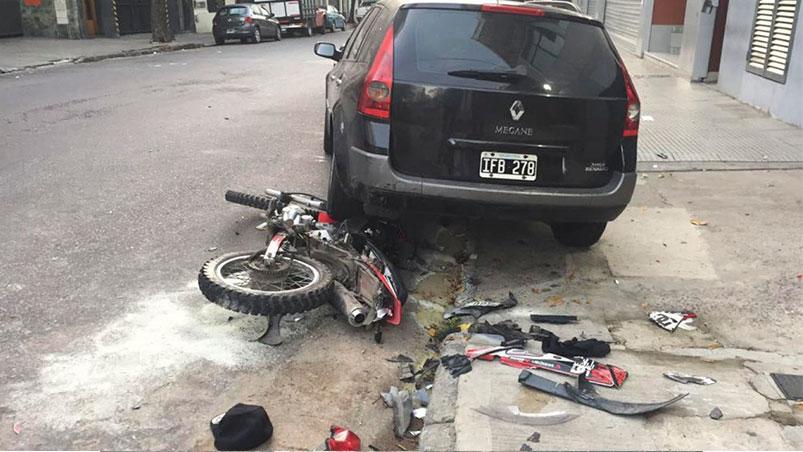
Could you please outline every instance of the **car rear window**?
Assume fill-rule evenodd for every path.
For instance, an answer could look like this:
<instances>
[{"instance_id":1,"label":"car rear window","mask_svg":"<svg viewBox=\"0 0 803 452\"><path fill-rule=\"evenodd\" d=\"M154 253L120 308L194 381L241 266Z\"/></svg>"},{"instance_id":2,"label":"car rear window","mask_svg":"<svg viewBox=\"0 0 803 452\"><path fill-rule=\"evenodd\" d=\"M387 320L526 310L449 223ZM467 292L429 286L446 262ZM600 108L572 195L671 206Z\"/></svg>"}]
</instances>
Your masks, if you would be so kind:
<instances>
[{"instance_id":1,"label":"car rear window","mask_svg":"<svg viewBox=\"0 0 803 452\"><path fill-rule=\"evenodd\" d=\"M244 7L231 7L229 8L224 8L219 11L217 15L224 16L244 16L248 15L248 8Z\"/></svg>"},{"instance_id":2,"label":"car rear window","mask_svg":"<svg viewBox=\"0 0 803 452\"><path fill-rule=\"evenodd\" d=\"M402 12L396 24L394 78L402 81L477 87L508 85L513 89L576 97L621 97L625 91L616 57L607 40L601 27L587 23L559 18L476 11L420 8L413 8ZM458 77L447 74L456 71L495 71L514 72L523 75L514 81L505 82Z\"/></svg>"}]
</instances>

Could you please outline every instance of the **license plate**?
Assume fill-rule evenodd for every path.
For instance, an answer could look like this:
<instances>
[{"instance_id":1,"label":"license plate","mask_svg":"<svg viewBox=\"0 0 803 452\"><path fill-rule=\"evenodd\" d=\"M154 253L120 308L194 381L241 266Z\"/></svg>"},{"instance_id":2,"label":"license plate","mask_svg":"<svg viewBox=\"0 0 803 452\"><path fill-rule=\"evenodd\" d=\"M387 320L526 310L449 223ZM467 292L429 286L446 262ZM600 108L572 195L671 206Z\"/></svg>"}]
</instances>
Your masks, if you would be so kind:
<instances>
[{"instance_id":1,"label":"license plate","mask_svg":"<svg viewBox=\"0 0 803 452\"><path fill-rule=\"evenodd\" d=\"M532 181L536 180L537 168L537 156L528 154L519 154L495 152L482 152L480 158L480 170L479 174L481 178Z\"/></svg>"}]
</instances>

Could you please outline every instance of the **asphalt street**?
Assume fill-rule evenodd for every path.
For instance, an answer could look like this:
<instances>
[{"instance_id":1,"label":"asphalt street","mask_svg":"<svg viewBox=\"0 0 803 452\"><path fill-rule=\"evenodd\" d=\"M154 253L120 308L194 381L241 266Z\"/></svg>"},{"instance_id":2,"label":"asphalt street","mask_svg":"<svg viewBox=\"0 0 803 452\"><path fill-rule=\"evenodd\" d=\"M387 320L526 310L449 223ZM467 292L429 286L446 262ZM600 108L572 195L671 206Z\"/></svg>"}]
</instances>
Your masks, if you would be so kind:
<instances>
[{"instance_id":1,"label":"asphalt street","mask_svg":"<svg viewBox=\"0 0 803 452\"><path fill-rule=\"evenodd\" d=\"M382 408L366 397L338 404L320 394L335 389L350 397L365 390L364 382L370 380L371 395L385 384L374 381L396 373L370 370L371 359L350 366L339 374L345 383L331 384L330 353L347 359L373 345L372 333L356 334L324 310L285 330L313 343L303 348L301 338L275 350L250 341L260 332L257 319L231 314L205 301L194 284L202 262L225 251L258 249L263 239L255 229L259 212L226 203L222 196L229 187L258 193L266 187L325 194L329 165L323 153L324 76L333 63L315 56L311 49L318 39L343 44L349 33L340 32L312 38L297 37L254 45L231 44L201 49L67 66L0 76L0 193L2 242L0 268L0 408L2 448L212 448L207 420L239 401L266 404L278 430L285 430L273 447L312 448L322 442L331 423L360 424L381 415ZM388 356L414 346L415 329L403 329L403 333L388 336ZM367 440L390 431L387 424L359 427ZM283 363L281 374L275 374L277 360ZM351 405L365 402L366 409L353 409ZM11 424L20 426L21 434L12 433ZM331 336L345 335L345 340L332 341ZM281 406L296 406L291 415Z\"/></svg>"},{"instance_id":2,"label":"asphalt street","mask_svg":"<svg viewBox=\"0 0 803 452\"><path fill-rule=\"evenodd\" d=\"M41 342L53 345L48 336L70 337L126 311L131 293L168 291L193 279L209 248L230 249L252 246L256 235L251 232L252 212L224 203L223 194L228 187L252 190L273 187L325 194L328 166L321 149L324 77L331 63L311 53L316 38L296 38L256 45L232 45L64 67L0 78L0 132L4 139L0 156L0 192L3 208L0 230L6 231L2 246L0 311L25 341L27 351L36 353ZM29 378L37 363L15 350L3 347L1 360L14 364L0 367L0 379L6 382ZM338 42L345 42L346 33L327 35Z\"/></svg>"}]
</instances>

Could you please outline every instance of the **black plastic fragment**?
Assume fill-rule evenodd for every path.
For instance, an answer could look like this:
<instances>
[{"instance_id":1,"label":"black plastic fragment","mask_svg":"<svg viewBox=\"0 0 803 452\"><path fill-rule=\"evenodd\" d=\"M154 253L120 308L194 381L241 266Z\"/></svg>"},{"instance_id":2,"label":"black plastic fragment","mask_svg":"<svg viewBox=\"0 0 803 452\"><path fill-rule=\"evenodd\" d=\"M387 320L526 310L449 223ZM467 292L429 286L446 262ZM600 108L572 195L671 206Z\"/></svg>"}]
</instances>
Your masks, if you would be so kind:
<instances>
[{"instance_id":1,"label":"black plastic fragment","mask_svg":"<svg viewBox=\"0 0 803 452\"><path fill-rule=\"evenodd\" d=\"M543 315L531 314L530 317L531 321L537 323L565 324L577 322L577 316L571 315Z\"/></svg>"},{"instance_id":2,"label":"black plastic fragment","mask_svg":"<svg viewBox=\"0 0 803 452\"><path fill-rule=\"evenodd\" d=\"M678 395L666 401L650 403L638 403L617 401L603 398L596 392L591 384L586 381L583 375L578 376L578 384L576 388L568 383L559 383L537 375L527 370L523 370L518 379L520 383L530 388L544 392L613 414L622 415L634 415L652 413L673 404L687 396L688 393Z\"/></svg>"}]
</instances>

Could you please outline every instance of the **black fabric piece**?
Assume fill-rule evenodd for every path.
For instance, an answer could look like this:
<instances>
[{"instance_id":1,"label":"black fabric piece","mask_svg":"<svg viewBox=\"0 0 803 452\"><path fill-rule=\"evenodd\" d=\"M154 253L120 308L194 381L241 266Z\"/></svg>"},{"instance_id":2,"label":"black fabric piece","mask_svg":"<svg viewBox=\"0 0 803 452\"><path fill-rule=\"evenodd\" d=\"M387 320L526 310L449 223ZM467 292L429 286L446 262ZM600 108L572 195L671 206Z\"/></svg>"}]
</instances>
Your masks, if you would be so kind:
<instances>
[{"instance_id":1,"label":"black fabric piece","mask_svg":"<svg viewBox=\"0 0 803 452\"><path fill-rule=\"evenodd\" d=\"M558 337L553 335L542 341L542 351L546 353L551 353L563 356L572 357L578 356L587 357L602 357L607 356L610 352L610 346L605 342L594 339L579 340L576 338L566 341L561 342Z\"/></svg>"},{"instance_id":2,"label":"black fabric piece","mask_svg":"<svg viewBox=\"0 0 803 452\"><path fill-rule=\"evenodd\" d=\"M250 405L238 403L227 411L222 417L211 419L210 426L215 440L214 444L216 449L223 451L231 451L252 449L262 444L272 437L273 427L267 414L263 407L256 405Z\"/></svg>"},{"instance_id":3,"label":"black fabric piece","mask_svg":"<svg viewBox=\"0 0 803 452\"><path fill-rule=\"evenodd\" d=\"M573 323L577 321L577 317L572 315L543 315L532 314L530 317L531 321L537 323L541 323L564 324Z\"/></svg>"},{"instance_id":4,"label":"black fabric piece","mask_svg":"<svg viewBox=\"0 0 803 452\"><path fill-rule=\"evenodd\" d=\"M586 381L583 375L578 375L578 386L574 387L567 382L559 383L537 375L527 370L523 370L518 377L519 384L581 404L613 414L622 415L634 415L652 413L673 404L687 396L688 393L680 394L666 401L650 403L635 403L606 399L601 396L596 392L591 384Z\"/></svg>"},{"instance_id":5,"label":"black fabric piece","mask_svg":"<svg viewBox=\"0 0 803 452\"><path fill-rule=\"evenodd\" d=\"M459 354L454 354L441 357L441 363L448 371L454 377L470 372L472 369L471 362L465 355Z\"/></svg>"}]
</instances>

